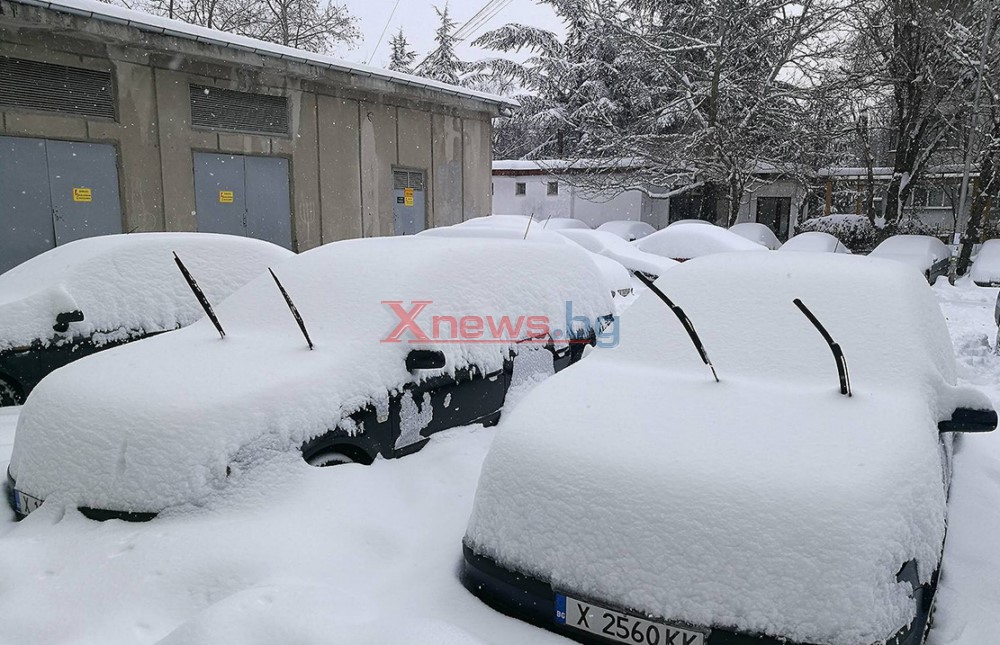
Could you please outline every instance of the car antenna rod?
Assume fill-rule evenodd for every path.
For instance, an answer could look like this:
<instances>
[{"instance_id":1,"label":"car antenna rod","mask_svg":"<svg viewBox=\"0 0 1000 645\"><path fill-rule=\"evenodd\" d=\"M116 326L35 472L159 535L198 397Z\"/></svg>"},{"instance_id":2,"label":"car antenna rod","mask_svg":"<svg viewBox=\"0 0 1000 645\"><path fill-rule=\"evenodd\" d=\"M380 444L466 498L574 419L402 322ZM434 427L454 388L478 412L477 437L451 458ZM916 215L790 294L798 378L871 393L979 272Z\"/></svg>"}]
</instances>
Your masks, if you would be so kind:
<instances>
[{"instance_id":1,"label":"car antenna rod","mask_svg":"<svg viewBox=\"0 0 1000 645\"><path fill-rule=\"evenodd\" d=\"M834 356L838 371L840 383L840 393L851 398L852 394L846 358L840 346L832 337L822 324L800 299L795 298L793 302L798 308L809 320L820 333L830 348Z\"/></svg>"},{"instance_id":2,"label":"car antenna rod","mask_svg":"<svg viewBox=\"0 0 1000 645\"><path fill-rule=\"evenodd\" d=\"M709 367L716 382L720 382L713 364L709 358L705 348L691 321L681 307L677 305L653 283L654 282L640 272L636 271L634 275L664 303L671 310L681 323L698 352L705 365Z\"/></svg>"},{"instance_id":3,"label":"car antenna rod","mask_svg":"<svg viewBox=\"0 0 1000 645\"><path fill-rule=\"evenodd\" d=\"M314 350L314 345L308 333L307 329L303 320L292 300L290 296L272 269L268 268L270 273L286 302L288 307L291 312L308 344L310 350Z\"/></svg>"},{"instance_id":4,"label":"car antenna rod","mask_svg":"<svg viewBox=\"0 0 1000 645\"><path fill-rule=\"evenodd\" d=\"M205 312L212 322L219 333L220 337L224 339L226 335L210 303L199 286L194 278L178 256L176 252L172 252L176 263L187 283Z\"/></svg>"}]
</instances>

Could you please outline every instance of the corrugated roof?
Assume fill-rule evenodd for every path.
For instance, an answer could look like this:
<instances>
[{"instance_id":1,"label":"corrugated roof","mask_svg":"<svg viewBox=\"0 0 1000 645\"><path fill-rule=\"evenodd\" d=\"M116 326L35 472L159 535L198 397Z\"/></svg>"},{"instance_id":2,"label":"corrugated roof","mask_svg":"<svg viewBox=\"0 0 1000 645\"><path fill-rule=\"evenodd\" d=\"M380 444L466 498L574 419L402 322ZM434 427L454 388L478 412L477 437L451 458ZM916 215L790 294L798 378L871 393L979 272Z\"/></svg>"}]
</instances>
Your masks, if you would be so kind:
<instances>
[{"instance_id":1,"label":"corrugated roof","mask_svg":"<svg viewBox=\"0 0 1000 645\"><path fill-rule=\"evenodd\" d=\"M345 61L340 59L216 30L99 2L95 0L10 0L17 3L36 6L60 12L128 26L144 31L225 47L269 57L325 68L356 75L444 93L504 107L517 107L518 103L508 98L451 85L425 78Z\"/></svg>"}]
</instances>

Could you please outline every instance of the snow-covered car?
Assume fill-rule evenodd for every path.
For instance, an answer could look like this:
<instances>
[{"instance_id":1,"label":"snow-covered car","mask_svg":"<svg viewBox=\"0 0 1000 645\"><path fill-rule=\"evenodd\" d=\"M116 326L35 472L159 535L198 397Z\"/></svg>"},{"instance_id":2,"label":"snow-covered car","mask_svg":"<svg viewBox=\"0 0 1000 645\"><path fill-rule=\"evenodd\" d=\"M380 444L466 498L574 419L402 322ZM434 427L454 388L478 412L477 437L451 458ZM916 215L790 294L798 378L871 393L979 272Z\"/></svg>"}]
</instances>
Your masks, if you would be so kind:
<instances>
[{"instance_id":1,"label":"snow-covered car","mask_svg":"<svg viewBox=\"0 0 1000 645\"><path fill-rule=\"evenodd\" d=\"M682 262L694 258L712 254L740 251L768 251L766 247L720 227L706 223L706 225L687 224L680 226L670 226L635 242L636 246L643 251Z\"/></svg>"},{"instance_id":2,"label":"snow-covered car","mask_svg":"<svg viewBox=\"0 0 1000 645\"><path fill-rule=\"evenodd\" d=\"M559 233L588 250L599 255L609 258L617 262L633 273L642 272L648 276L657 277L678 264L676 261L639 250L634 245L611 233L599 230L563 229Z\"/></svg>"},{"instance_id":3,"label":"snow-covered car","mask_svg":"<svg viewBox=\"0 0 1000 645\"><path fill-rule=\"evenodd\" d=\"M708 225L715 226L713 222L706 220L698 218L685 218L683 219L676 220L668 224L668 228L673 227L682 226L690 224L704 225Z\"/></svg>"},{"instance_id":4,"label":"snow-covered car","mask_svg":"<svg viewBox=\"0 0 1000 645\"><path fill-rule=\"evenodd\" d=\"M611 233L616 235L627 241L635 241L655 232L656 230L653 226L645 222L629 220L617 220L604 223L599 226L597 230Z\"/></svg>"},{"instance_id":5,"label":"snow-covered car","mask_svg":"<svg viewBox=\"0 0 1000 645\"><path fill-rule=\"evenodd\" d=\"M494 228L501 227L508 227L522 230L526 230L529 226L529 221L532 228L540 224L540 220L530 216L518 215L510 215L496 214L468 219L454 226L484 227Z\"/></svg>"},{"instance_id":6,"label":"snow-covered car","mask_svg":"<svg viewBox=\"0 0 1000 645\"><path fill-rule=\"evenodd\" d=\"M423 447L433 433L456 426L496 421L510 385L541 378L579 359L587 343L613 344L612 300L587 252L573 246L477 239L448 240L416 236L342 241L304 252L236 291L214 310L225 335L220 338L209 317L176 332L99 353L54 372L37 386L20 413L8 474L12 504L21 517L43 502L80 508L87 517L145 520L168 508L201 502L267 459L296 454L316 466L405 456Z\"/></svg>"},{"instance_id":7,"label":"snow-covered car","mask_svg":"<svg viewBox=\"0 0 1000 645\"><path fill-rule=\"evenodd\" d=\"M439 227L425 230L417 235L426 237L500 239L511 240L524 240L561 245L580 246L573 243L558 232L543 230L540 223L525 229L516 228L504 225L498 226L471 226L463 225ZM628 271L620 263L596 253L588 253L588 257L596 264L603 277L602 283L615 298L629 298L633 293L633 285Z\"/></svg>"},{"instance_id":8,"label":"snow-covered car","mask_svg":"<svg viewBox=\"0 0 1000 645\"><path fill-rule=\"evenodd\" d=\"M503 422L483 466L464 542L463 583L471 592L501 611L586 642L788 645L914 645L921 643L940 568L954 431L992 431L998 419L987 396L957 383L952 345L938 303L916 273L898 263L836 254L744 253L699 258L669 271L623 315L621 343L613 350L596 349L584 362L539 385Z\"/></svg>"},{"instance_id":9,"label":"snow-covered car","mask_svg":"<svg viewBox=\"0 0 1000 645\"><path fill-rule=\"evenodd\" d=\"M543 229L556 231L557 230L573 229L590 230L593 228L579 219L562 217L557 218L553 217L546 220L542 220L541 225Z\"/></svg>"},{"instance_id":10,"label":"snow-covered car","mask_svg":"<svg viewBox=\"0 0 1000 645\"><path fill-rule=\"evenodd\" d=\"M771 250L776 250L781 247L781 243L770 228L763 224L755 222L746 222L737 224L729 228L729 231L747 239L762 245Z\"/></svg>"},{"instance_id":11,"label":"snow-covered car","mask_svg":"<svg viewBox=\"0 0 1000 645\"><path fill-rule=\"evenodd\" d=\"M851 250L846 247L838 238L831 234L820 231L798 233L784 243L778 250L786 252L815 252L832 253L851 254Z\"/></svg>"},{"instance_id":12,"label":"snow-covered car","mask_svg":"<svg viewBox=\"0 0 1000 645\"><path fill-rule=\"evenodd\" d=\"M869 256L894 260L911 266L919 270L930 284L934 283L938 277L947 275L951 254L950 249L938 238L927 235L897 235L888 238L882 242L871 252Z\"/></svg>"},{"instance_id":13,"label":"snow-covered car","mask_svg":"<svg viewBox=\"0 0 1000 645\"><path fill-rule=\"evenodd\" d=\"M86 238L54 248L0 275L0 406L21 404L41 379L63 365L102 350L191 324L204 314L174 260L175 251L211 302L218 302L243 285L294 254L271 243L238 236L195 233L147 233Z\"/></svg>"},{"instance_id":14,"label":"snow-covered car","mask_svg":"<svg viewBox=\"0 0 1000 645\"><path fill-rule=\"evenodd\" d=\"M984 242L971 268L971 278L976 285L984 287L1000 287L1000 239L993 239Z\"/></svg>"}]
</instances>

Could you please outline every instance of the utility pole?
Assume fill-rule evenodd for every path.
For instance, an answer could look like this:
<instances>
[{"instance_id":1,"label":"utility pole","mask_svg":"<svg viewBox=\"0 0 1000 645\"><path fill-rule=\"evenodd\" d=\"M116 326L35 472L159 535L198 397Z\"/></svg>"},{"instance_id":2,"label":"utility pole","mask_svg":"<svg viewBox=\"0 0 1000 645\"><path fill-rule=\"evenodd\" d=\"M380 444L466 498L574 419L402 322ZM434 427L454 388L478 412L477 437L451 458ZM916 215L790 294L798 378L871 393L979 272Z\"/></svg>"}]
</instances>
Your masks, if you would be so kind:
<instances>
[{"instance_id":1,"label":"utility pole","mask_svg":"<svg viewBox=\"0 0 1000 645\"><path fill-rule=\"evenodd\" d=\"M967 267L972 251L972 247L979 235L978 230L969 231L969 189L973 151L976 138L984 72L989 49L989 43L992 27L993 2L987 2L984 31L975 89L975 93L968 139L964 157L964 167L959 200L959 229L965 233L959 233L960 251L960 258L953 257L949 270L949 283L954 284L956 280L958 264L961 263L963 270ZM975 230L980 226L980 222L975 222Z\"/></svg>"}]
</instances>

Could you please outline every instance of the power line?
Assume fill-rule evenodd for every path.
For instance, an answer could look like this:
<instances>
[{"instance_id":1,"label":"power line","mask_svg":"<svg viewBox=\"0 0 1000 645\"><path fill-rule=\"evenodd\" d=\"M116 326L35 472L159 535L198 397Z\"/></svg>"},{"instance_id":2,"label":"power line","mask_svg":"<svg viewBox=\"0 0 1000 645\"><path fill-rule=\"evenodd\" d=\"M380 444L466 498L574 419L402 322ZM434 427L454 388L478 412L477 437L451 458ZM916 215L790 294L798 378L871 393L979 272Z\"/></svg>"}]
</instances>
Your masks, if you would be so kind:
<instances>
[{"instance_id":1,"label":"power line","mask_svg":"<svg viewBox=\"0 0 1000 645\"><path fill-rule=\"evenodd\" d=\"M393 17L399 5L400 0L396 0L393 8L387 20L379 38L366 64L371 64L371 63L381 44Z\"/></svg>"},{"instance_id":2,"label":"power line","mask_svg":"<svg viewBox=\"0 0 1000 645\"><path fill-rule=\"evenodd\" d=\"M484 6L458 29L453 34L453 39L457 42L462 42L491 20L510 4L513 0L489 0ZM430 60L440 51L440 46L427 55L414 69L415 74Z\"/></svg>"}]
</instances>

